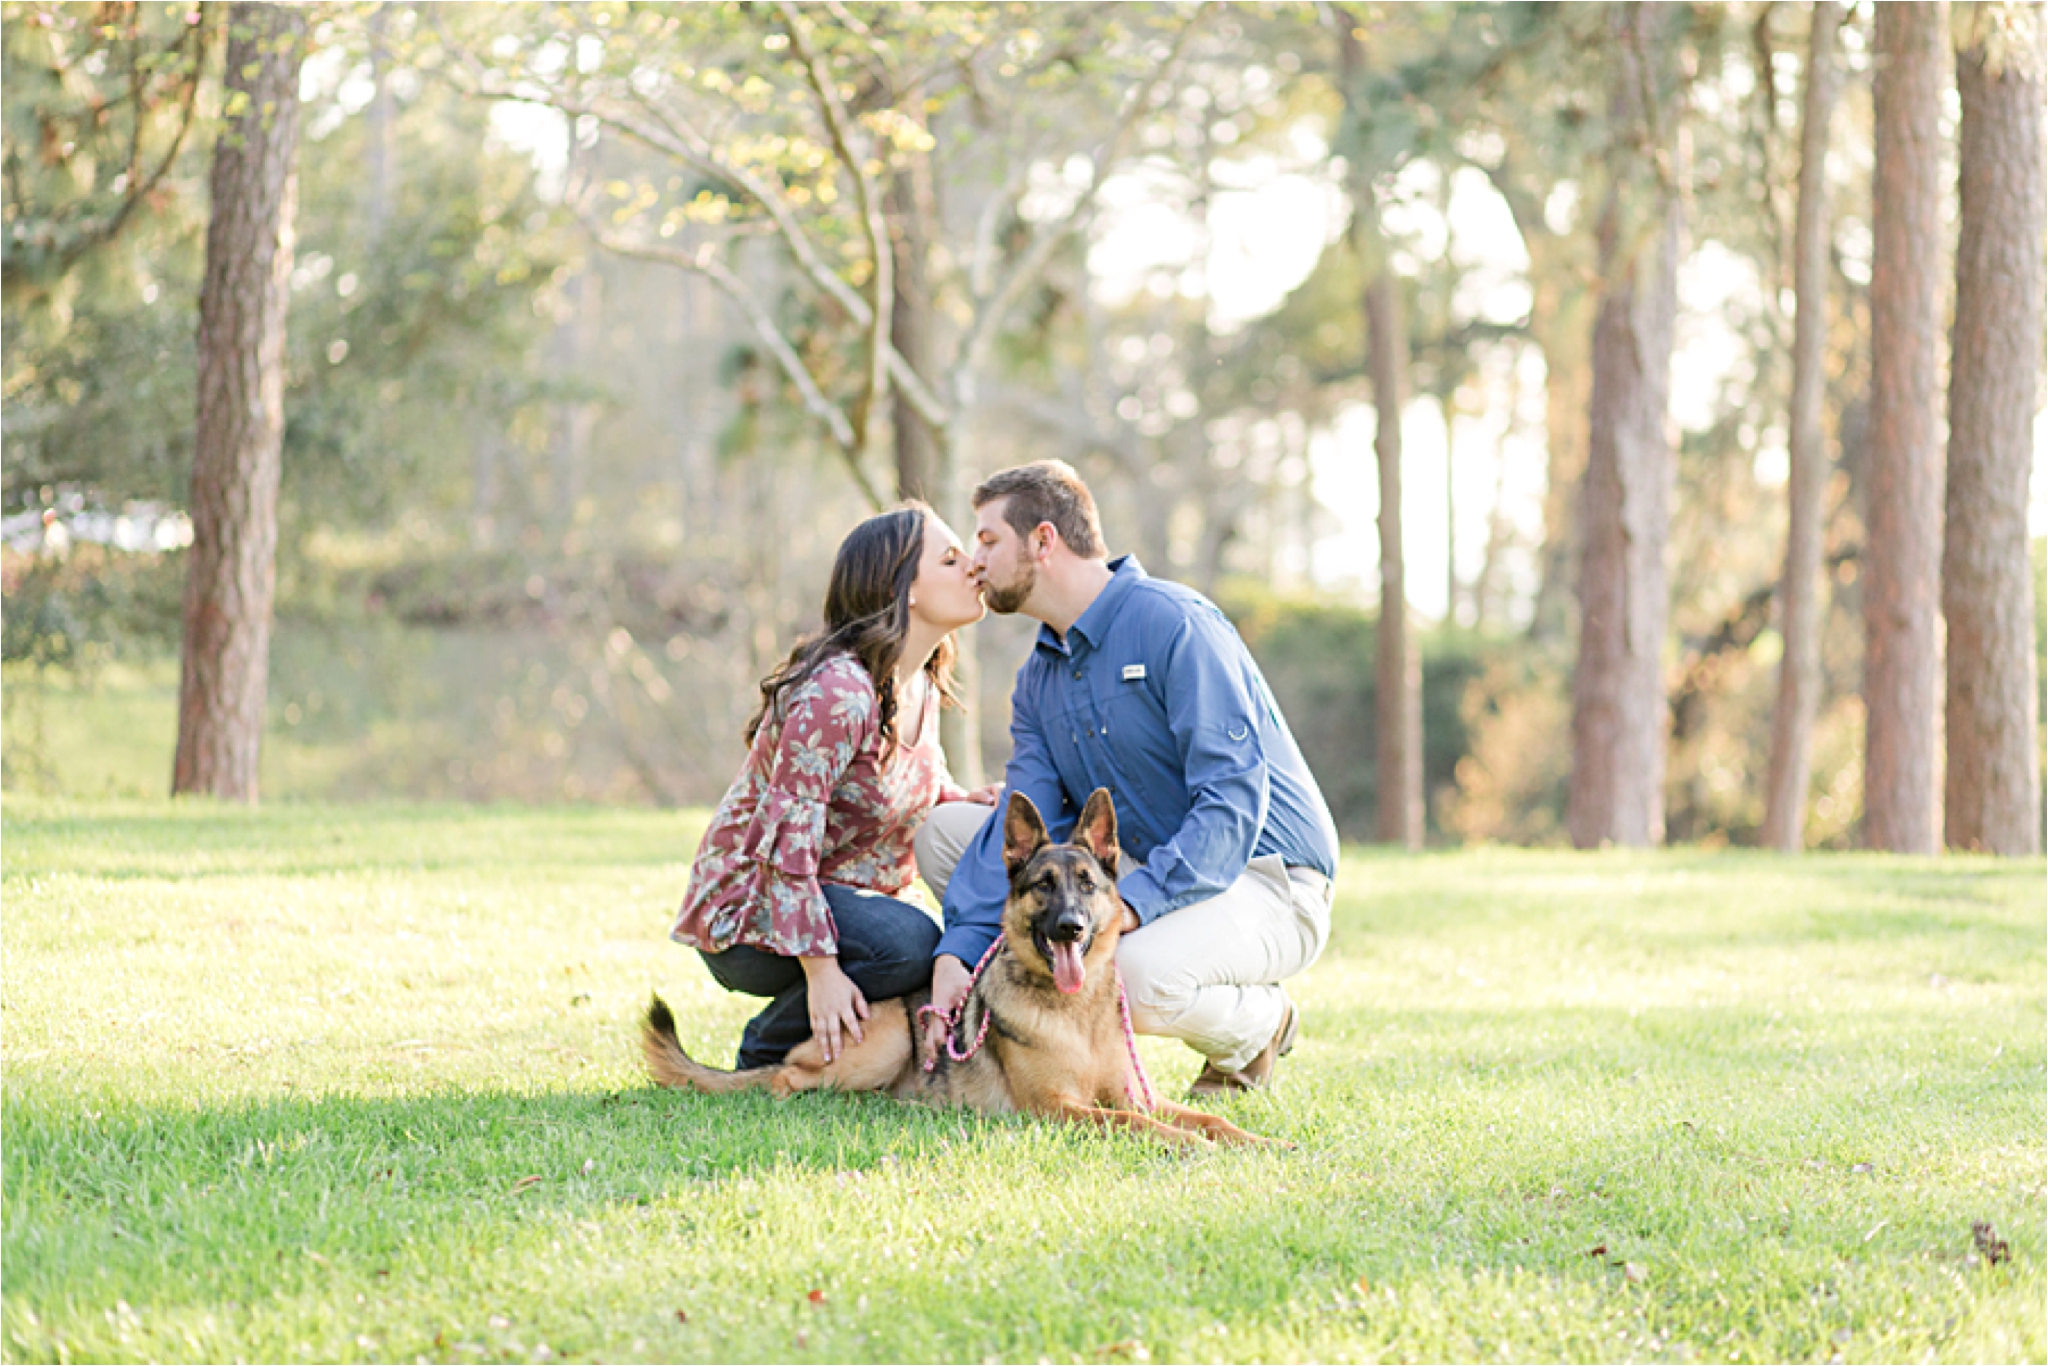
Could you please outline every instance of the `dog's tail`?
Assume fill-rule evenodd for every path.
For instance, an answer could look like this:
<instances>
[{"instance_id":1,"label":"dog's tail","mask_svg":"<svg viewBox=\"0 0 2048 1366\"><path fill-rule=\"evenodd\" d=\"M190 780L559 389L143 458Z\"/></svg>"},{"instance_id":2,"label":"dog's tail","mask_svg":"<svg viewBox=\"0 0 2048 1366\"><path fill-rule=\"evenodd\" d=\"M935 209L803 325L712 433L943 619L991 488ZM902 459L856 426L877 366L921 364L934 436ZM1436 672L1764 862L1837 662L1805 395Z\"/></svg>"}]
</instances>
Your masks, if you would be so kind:
<instances>
[{"instance_id":1,"label":"dog's tail","mask_svg":"<svg viewBox=\"0 0 2048 1366\"><path fill-rule=\"evenodd\" d=\"M646 1066L652 1080L660 1086L709 1092L725 1092L765 1087L780 1067L770 1066L738 1071L729 1071L706 1066L689 1057L680 1044L672 1011L658 994L653 996L642 1022L640 1043Z\"/></svg>"}]
</instances>

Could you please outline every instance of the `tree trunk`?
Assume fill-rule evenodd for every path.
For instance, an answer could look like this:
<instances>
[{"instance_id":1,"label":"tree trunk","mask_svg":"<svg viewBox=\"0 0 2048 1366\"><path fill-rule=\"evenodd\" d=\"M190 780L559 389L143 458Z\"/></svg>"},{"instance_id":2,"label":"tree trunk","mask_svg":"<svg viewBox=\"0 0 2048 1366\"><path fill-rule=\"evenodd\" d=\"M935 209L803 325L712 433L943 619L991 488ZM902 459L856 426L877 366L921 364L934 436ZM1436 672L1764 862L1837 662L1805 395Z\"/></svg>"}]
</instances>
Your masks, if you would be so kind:
<instances>
[{"instance_id":1,"label":"tree trunk","mask_svg":"<svg viewBox=\"0 0 2048 1366\"><path fill-rule=\"evenodd\" d=\"M1380 841L1415 849L1422 845L1423 822L1420 746L1419 670L1408 628L1401 512L1401 414L1405 392L1406 350L1395 279L1389 267L1379 266L1365 296L1371 377L1376 415L1375 450L1379 475L1380 606L1377 635L1376 712L1378 811L1376 832ZM1353 205L1355 214L1372 214L1370 199Z\"/></svg>"},{"instance_id":2,"label":"tree trunk","mask_svg":"<svg viewBox=\"0 0 2048 1366\"><path fill-rule=\"evenodd\" d=\"M1947 627L1945 834L1947 846L2016 856L2037 853L2041 846L2040 774L2035 734L2034 598L2028 551L2026 511L2044 332L2044 221L2048 221L2048 180L2044 180L2043 9L2033 4L2018 11L2024 37L1992 47L1980 32L1960 55L1960 227L1952 349L1942 598Z\"/></svg>"},{"instance_id":3,"label":"tree trunk","mask_svg":"<svg viewBox=\"0 0 2048 1366\"><path fill-rule=\"evenodd\" d=\"M1457 547L1456 519L1455 432L1458 414L1458 406L1455 393L1447 390L1439 396L1445 443L1445 465L1444 469L1446 540L1446 570L1445 577L1446 599L1443 623L1446 627L1455 627L1458 623L1457 611L1459 584L1456 561Z\"/></svg>"},{"instance_id":4,"label":"tree trunk","mask_svg":"<svg viewBox=\"0 0 2048 1366\"><path fill-rule=\"evenodd\" d=\"M891 345L920 377L932 375L926 221L929 206L920 207L918 199L928 198L912 180L915 171L897 175L891 182L888 198L894 266L892 276L894 298L890 321ZM939 454L931 432L900 387L892 389L892 418L898 498L938 502L939 490L935 480Z\"/></svg>"},{"instance_id":5,"label":"tree trunk","mask_svg":"<svg viewBox=\"0 0 2048 1366\"><path fill-rule=\"evenodd\" d=\"M1803 114L1794 249L1795 324L1789 430L1788 525L1780 623L1784 645L1773 725L1762 844L1788 853L1801 851L1811 765L1810 744L1820 691L1820 632L1824 609L1820 571L1827 464L1822 416L1829 226L1825 166L1829 126L1837 87L1833 49L1842 9L1830 0L1820 0L1813 8Z\"/></svg>"},{"instance_id":6,"label":"tree trunk","mask_svg":"<svg viewBox=\"0 0 2048 1366\"><path fill-rule=\"evenodd\" d=\"M1872 849L1928 854L1936 852L1935 798L1938 577L1941 557L1942 481L1938 390L1941 249L1940 108L1947 42L1946 7L1943 3L1896 3L1877 6L1875 31L1873 264L1869 294L1872 324L1872 414L1864 585L1866 743L1864 841Z\"/></svg>"},{"instance_id":7,"label":"tree trunk","mask_svg":"<svg viewBox=\"0 0 2048 1366\"><path fill-rule=\"evenodd\" d=\"M1655 845L1663 839L1667 708L1662 670L1669 592L1665 555L1676 460L1666 432L1682 211L1674 186L1634 148L1631 130L1656 128L1676 113L1644 108L1638 92L1656 79L1641 69L1661 48L1653 33L1655 5L1615 6L1617 72L1612 107L1616 138L1609 156L1610 181L1598 232L1603 286L1594 328L1588 459L1583 488L1580 646L1573 687L1573 766L1568 795L1568 830L1575 846ZM1633 183L1650 187L1639 208L1630 208L1622 190ZM1666 150L1652 144L1650 158Z\"/></svg>"},{"instance_id":8,"label":"tree trunk","mask_svg":"<svg viewBox=\"0 0 2048 1366\"><path fill-rule=\"evenodd\" d=\"M1584 537L1577 513L1585 495L1582 487L1588 455L1593 368L1588 353L1595 299L1578 281L1588 268L1561 238L1524 232L1525 241L1530 243L1532 302L1530 330L1545 362L1546 489L1543 500L1543 537L1538 557L1539 580L1529 628L1530 639L1539 643L1568 639L1573 576L1583 557Z\"/></svg>"},{"instance_id":9,"label":"tree trunk","mask_svg":"<svg viewBox=\"0 0 2048 1366\"><path fill-rule=\"evenodd\" d=\"M185 597L178 736L173 775L173 794L202 793L247 802L256 801L274 588L283 411L285 328L296 194L293 164L300 123L298 76L304 53L305 10L267 4L237 3L231 9L225 84L228 118L217 144L211 179L212 204L197 342L197 417L191 497L193 535Z\"/></svg>"},{"instance_id":10,"label":"tree trunk","mask_svg":"<svg viewBox=\"0 0 2048 1366\"><path fill-rule=\"evenodd\" d=\"M1370 179L1373 168L1353 161L1349 189L1352 204L1351 243L1370 280L1363 299L1368 345L1367 363L1376 414L1375 450L1379 483L1380 606L1377 630L1375 716L1377 800L1376 836L1381 841L1419 849L1423 834L1419 666L1409 637L1401 515L1401 419L1407 387L1408 355L1396 281L1379 238L1375 192ZM1360 87L1365 55L1358 38L1364 30L1348 13L1338 10L1340 73L1350 118L1366 118Z\"/></svg>"}]
</instances>

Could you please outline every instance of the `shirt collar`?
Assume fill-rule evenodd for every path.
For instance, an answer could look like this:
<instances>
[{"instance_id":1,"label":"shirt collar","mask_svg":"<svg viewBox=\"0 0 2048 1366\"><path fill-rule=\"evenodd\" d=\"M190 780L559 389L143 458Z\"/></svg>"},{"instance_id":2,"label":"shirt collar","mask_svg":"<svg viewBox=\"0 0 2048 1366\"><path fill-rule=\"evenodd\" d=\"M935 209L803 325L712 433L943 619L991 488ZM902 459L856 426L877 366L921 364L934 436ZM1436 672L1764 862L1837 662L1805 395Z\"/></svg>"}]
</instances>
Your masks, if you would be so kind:
<instances>
[{"instance_id":1,"label":"shirt collar","mask_svg":"<svg viewBox=\"0 0 2048 1366\"><path fill-rule=\"evenodd\" d=\"M1077 634L1093 651L1100 648L1114 619L1138 582L1148 577L1134 554L1126 554L1107 562L1113 577L1068 631L1069 640L1064 640L1048 625L1041 624L1037 639L1038 645L1064 655L1073 653L1071 638Z\"/></svg>"}]
</instances>

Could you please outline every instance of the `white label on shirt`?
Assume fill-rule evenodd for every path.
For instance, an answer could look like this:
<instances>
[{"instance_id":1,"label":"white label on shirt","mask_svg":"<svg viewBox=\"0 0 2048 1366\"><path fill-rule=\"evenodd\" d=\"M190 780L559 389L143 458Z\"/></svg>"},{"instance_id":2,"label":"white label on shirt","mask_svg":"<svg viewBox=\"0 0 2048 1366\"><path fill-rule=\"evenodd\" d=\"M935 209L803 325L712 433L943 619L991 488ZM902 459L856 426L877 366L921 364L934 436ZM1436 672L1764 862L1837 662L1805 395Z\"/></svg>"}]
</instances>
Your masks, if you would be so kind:
<instances>
[{"instance_id":1,"label":"white label on shirt","mask_svg":"<svg viewBox=\"0 0 2048 1366\"><path fill-rule=\"evenodd\" d=\"M1146 675L1146 666L1141 663L1125 665L1122 670L1121 675L1123 681L1135 681L1144 679Z\"/></svg>"}]
</instances>

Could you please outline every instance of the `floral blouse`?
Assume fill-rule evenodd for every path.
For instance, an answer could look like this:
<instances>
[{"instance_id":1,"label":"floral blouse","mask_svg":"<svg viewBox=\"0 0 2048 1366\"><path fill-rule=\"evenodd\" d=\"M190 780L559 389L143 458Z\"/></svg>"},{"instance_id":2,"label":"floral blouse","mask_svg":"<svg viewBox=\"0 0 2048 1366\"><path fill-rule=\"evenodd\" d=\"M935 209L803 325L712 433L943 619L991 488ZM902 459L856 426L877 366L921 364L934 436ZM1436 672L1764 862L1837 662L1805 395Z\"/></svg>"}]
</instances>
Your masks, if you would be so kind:
<instances>
[{"instance_id":1,"label":"floral blouse","mask_svg":"<svg viewBox=\"0 0 2048 1366\"><path fill-rule=\"evenodd\" d=\"M702 841L672 939L714 954L738 943L785 956L829 956L837 952L836 929L820 885L827 882L890 895L899 894L914 878L913 836L933 805L967 797L949 775L938 737L934 694L916 718L897 717L897 751L882 765L877 696L867 669L847 653L827 659L809 679L785 695L779 733L764 723Z\"/></svg>"}]
</instances>

